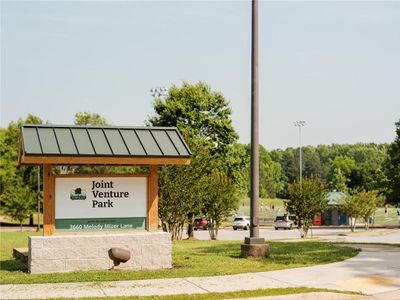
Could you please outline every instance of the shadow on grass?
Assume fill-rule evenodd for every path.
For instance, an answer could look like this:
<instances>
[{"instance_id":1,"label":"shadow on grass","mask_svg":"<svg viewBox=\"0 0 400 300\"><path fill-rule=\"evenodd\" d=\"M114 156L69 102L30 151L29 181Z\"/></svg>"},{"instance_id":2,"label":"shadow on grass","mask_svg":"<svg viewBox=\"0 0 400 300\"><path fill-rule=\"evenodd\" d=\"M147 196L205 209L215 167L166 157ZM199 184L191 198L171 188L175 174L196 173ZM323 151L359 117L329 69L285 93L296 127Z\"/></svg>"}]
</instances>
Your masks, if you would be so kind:
<instances>
[{"instance_id":1,"label":"shadow on grass","mask_svg":"<svg viewBox=\"0 0 400 300\"><path fill-rule=\"evenodd\" d=\"M27 267L27 263L25 262L23 262L17 259L11 259L7 260L4 260L0 261L0 270L1 270L12 272L16 272L14 271L21 272L27 272L28 268Z\"/></svg>"},{"instance_id":2,"label":"shadow on grass","mask_svg":"<svg viewBox=\"0 0 400 300\"><path fill-rule=\"evenodd\" d=\"M298 264L311 265L327 263L345 260L356 255L358 250L348 247L341 247L326 243L307 241L303 242L291 243L269 242L270 252L269 257L261 259L266 263L287 264ZM205 255L209 254L237 259L245 259L240 256L240 243L227 243L217 244L193 248L193 251L200 255Z\"/></svg>"},{"instance_id":3,"label":"shadow on grass","mask_svg":"<svg viewBox=\"0 0 400 300\"><path fill-rule=\"evenodd\" d=\"M216 242L216 243L209 246L202 246L194 248L193 250L199 254L203 255L206 254L210 254L218 256L228 257L240 259L240 243L235 243L227 244L229 243L218 244L218 242Z\"/></svg>"}]
</instances>

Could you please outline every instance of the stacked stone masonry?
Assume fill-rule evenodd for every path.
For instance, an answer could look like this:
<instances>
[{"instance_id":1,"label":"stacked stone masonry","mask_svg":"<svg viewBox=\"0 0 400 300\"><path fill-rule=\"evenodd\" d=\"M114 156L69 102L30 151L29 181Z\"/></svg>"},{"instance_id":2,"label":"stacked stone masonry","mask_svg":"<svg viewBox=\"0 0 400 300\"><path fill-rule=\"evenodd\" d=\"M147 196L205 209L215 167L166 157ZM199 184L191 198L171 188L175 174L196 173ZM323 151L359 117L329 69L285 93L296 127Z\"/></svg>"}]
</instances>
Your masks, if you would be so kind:
<instances>
[{"instance_id":1,"label":"stacked stone masonry","mask_svg":"<svg viewBox=\"0 0 400 300\"><path fill-rule=\"evenodd\" d=\"M130 269L134 270L172 268L172 250L171 237L169 233L161 232L144 232L142 233L102 234L96 235L71 235L49 236L33 236L29 237L29 255L28 264L29 272L33 274L60 272L66 272L82 270L94 270L109 269L114 265L108 254L109 249L117 247L129 249L131 256L130 260L125 263L121 263L117 268L124 269Z\"/></svg>"}]
</instances>

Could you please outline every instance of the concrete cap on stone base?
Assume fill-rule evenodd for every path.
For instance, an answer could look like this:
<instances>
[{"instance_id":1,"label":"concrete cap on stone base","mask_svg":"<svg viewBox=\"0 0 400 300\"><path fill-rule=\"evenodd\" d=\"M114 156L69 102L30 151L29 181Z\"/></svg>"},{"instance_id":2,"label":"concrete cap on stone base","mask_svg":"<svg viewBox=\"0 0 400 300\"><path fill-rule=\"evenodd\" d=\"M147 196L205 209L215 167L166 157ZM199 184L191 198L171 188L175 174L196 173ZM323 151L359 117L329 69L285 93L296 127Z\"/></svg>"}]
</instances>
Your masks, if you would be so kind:
<instances>
[{"instance_id":1,"label":"concrete cap on stone base","mask_svg":"<svg viewBox=\"0 0 400 300\"><path fill-rule=\"evenodd\" d=\"M254 237L245 237L245 244L265 244L265 240L264 238Z\"/></svg>"}]
</instances>

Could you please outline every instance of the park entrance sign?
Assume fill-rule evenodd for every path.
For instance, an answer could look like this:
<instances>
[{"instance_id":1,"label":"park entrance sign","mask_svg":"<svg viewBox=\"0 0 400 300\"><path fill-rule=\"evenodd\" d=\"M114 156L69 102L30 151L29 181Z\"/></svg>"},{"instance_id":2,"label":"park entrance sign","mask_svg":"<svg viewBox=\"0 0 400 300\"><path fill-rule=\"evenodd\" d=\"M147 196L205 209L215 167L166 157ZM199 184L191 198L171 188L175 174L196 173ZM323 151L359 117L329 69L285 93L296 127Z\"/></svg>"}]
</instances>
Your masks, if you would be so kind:
<instances>
[{"instance_id":1,"label":"park entrance sign","mask_svg":"<svg viewBox=\"0 0 400 300\"><path fill-rule=\"evenodd\" d=\"M100 176L96 177L78 176L56 176L55 181L55 228L56 232L110 231L129 230L144 230L146 223L146 214L148 182L147 176L129 176L123 175L123 177L119 176Z\"/></svg>"},{"instance_id":2,"label":"park entrance sign","mask_svg":"<svg viewBox=\"0 0 400 300\"><path fill-rule=\"evenodd\" d=\"M31 273L41 273L71 271L87 269L106 269L110 267L108 252L112 247L124 247L134 255L135 259L120 266L137 269L148 268L154 269L171 267L171 242L169 233L158 232L158 166L167 165L189 165L191 160L191 152L177 129L173 127L127 127L103 126L28 125L22 125L19 150L19 165L41 165L43 169L43 237L29 237L29 259L28 268ZM150 171L142 174L74 174L75 166L145 166Z\"/></svg>"}]
</instances>

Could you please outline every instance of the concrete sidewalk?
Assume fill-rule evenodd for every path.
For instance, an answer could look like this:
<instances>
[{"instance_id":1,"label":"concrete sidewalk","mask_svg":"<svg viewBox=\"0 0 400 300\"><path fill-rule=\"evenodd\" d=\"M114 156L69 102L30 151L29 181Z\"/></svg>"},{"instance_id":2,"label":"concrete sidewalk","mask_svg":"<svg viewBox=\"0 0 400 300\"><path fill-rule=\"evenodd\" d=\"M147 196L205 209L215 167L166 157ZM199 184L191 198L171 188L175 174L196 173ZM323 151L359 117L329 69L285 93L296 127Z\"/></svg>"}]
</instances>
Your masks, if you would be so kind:
<instances>
[{"instance_id":1,"label":"concrete sidewalk","mask_svg":"<svg viewBox=\"0 0 400 300\"><path fill-rule=\"evenodd\" d=\"M27 299L59 297L101 297L188 294L250 290L265 288L306 287L332 289L361 292L375 296L379 299L400 299L400 248L377 245L359 245L363 251L355 257L342 262L316 266L267 272L252 273L223 276L141 280L133 281L96 282L80 283L4 285L0 285L0 294L2 299ZM308 299L298 295L296 299ZM387 295L383 298L379 298L379 295ZM321 299L336 299L322 297Z\"/></svg>"}]
</instances>

